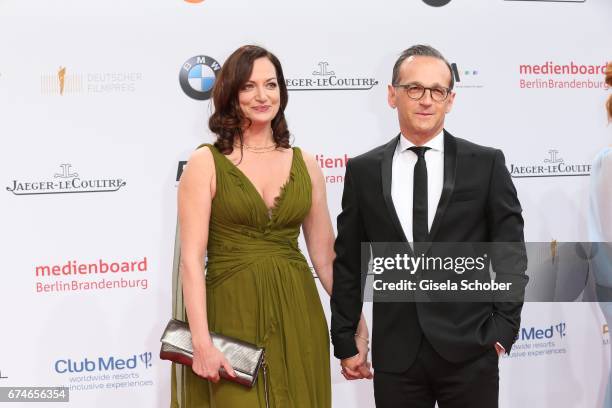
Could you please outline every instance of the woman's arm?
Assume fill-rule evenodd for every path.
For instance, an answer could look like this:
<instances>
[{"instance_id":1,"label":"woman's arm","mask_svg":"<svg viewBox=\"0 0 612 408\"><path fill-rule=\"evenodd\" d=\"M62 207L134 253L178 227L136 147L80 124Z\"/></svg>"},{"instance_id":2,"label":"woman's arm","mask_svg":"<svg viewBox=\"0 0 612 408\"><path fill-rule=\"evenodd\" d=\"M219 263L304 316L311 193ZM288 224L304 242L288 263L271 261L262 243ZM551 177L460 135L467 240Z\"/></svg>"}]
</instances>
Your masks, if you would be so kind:
<instances>
[{"instance_id":1,"label":"woman's arm","mask_svg":"<svg viewBox=\"0 0 612 408\"><path fill-rule=\"evenodd\" d=\"M207 148L200 148L193 153L181 177L178 189L178 212L180 229L181 251L181 260L180 269L184 299L194 348L193 370L196 374L216 382L219 378L218 370L222 364L227 372L233 374L233 370L222 354L213 346L209 333L206 306L206 297L204 273L204 260L208 239L211 204L216 189L214 161L211 151Z\"/></svg>"},{"instance_id":2,"label":"woman's arm","mask_svg":"<svg viewBox=\"0 0 612 408\"><path fill-rule=\"evenodd\" d=\"M303 152L303 156L312 182L312 203L310 211L304 221L303 226L304 235L310 258L316 273L321 283L328 295L331 295L333 282L333 263L335 256L333 247L335 238L327 204L325 180L322 172L315 160L311 155ZM369 337L368 329L362 314L362 317L358 325L357 334L366 339Z\"/></svg>"},{"instance_id":3,"label":"woman's arm","mask_svg":"<svg viewBox=\"0 0 612 408\"><path fill-rule=\"evenodd\" d=\"M312 156L304 152L302 153L309 173L312 185L312 201L311 208L303 223L303 231L309 255L316 273L323 287L328 294L331 295L333 279L333 263L335 256L333 247L335 238L327 204L325 181L321 170Z\"/></svg>"},{"instance_id":4,"label":"woman's arm","mask_svg":"<svg viewBox=\"0 0 612 408\"><path fill-rule=\"evenodd\" d=\"M312 203L310 211L303 223L303 229L308 252L315 271L326 292L331 296L333 283L333 264L335 253L333 248L335 239L327 204L325 179L321 170L313 157L303 151L303 155L312 183ZM355 339L359 354L353 357L357 362L355 371L345 368L344 374L347 379L372 378L367 360L369 337L367 325L362 313L357 329Z\"/></svg>"}]
</instances>

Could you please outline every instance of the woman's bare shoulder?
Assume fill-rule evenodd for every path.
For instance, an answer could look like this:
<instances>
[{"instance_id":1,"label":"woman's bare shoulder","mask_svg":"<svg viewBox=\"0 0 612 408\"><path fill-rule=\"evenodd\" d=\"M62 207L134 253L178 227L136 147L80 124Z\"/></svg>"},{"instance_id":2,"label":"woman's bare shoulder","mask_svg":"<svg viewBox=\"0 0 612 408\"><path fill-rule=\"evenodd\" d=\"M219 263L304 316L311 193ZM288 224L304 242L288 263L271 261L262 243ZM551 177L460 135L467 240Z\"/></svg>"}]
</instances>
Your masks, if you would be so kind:
<instances>
[{"instance_id":1,"label":"woman's bare shoulder","mask_svg":"<svg viewBox=\"0 0 612 408\"><path fill-rule=\"evenodd\" d=\"M300 149L305 164L312 181L316 185L320 184L324 185L324 180L323 173L315 157L310 153Z\"/></svg>"},{"instance_id":2,"label":"woman's bare shoulder","mask_svg":"<svg viewBox=\"0 0 612 408\"><path fill-rule=\"evenodd\" d=\"M181 178L181 182L183 183L197 182L198 180L207 179L211 179L215 172L214 157L210 147L208 146L202 145L192 153L187 163Z\"/></svg>"},{"instance_id":3,"label":"woman's bare shoulder","mask_svg":"<svg viewBox=\"0 0 612 408\"><path fill-rule=\"evenodd\" d=\"M316 160L314 156L310 153L300 148L300 151L303 159L307 166L308 167L318 168L318 165Z\"/></svg>"}]
</instances>

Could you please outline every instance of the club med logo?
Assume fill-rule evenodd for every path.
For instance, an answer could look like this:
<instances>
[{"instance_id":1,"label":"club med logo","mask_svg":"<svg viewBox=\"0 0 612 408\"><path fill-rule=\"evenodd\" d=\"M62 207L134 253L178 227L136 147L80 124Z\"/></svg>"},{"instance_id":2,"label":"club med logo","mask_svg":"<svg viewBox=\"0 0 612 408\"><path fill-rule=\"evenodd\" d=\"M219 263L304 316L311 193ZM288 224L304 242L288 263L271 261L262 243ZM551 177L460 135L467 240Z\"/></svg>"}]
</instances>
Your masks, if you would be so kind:
<instances>
[{"instance_id":1,"label":"club med logo","mask_svg":"<svg viewBox=\"0 0 612 408\"><path fill-rule=\"evenodd\" d=\"M313 71L310 76L304 77L286 78L285 80L288 90L293 91L360 91L372 89L378 82L375 78L369 77L365 77L349 76L336 74L335 70L331 69L330 64L326 61L321 61L317 64L317 68Z\"/></svg>"},{"instance_id":2,"label":"club med logo","mask_svg":"<svg viewBox=\"0 0 612 408\"><path fill-rule=\"evenodd\" d=\"M551 148L548 152L548 157L544 158L541 163L535 164L521 164L511 163L509 169L510 173L513 178L555 177L584 176L589 176L591 169L591 164L567 163L560 155L558 150Z\"/></svg>"},{"instance_id":3,"label":"club med logo","mask_svg":"<svg viewBox=\"0 0 612 408\"><path fill-rule=\"evenodd\" d=\"M521 328L517 337L517 342L518 340L522 341L537 340L551 339L555 337L562 339L566 336L566 323L560 322L558 324L543 328L532 327L526 328Z\"/></svg>"},{"instance_id":4,"label":"club med logo","mask_svg":"<svg viewBox=\"0 0 612 408\"><path fill-rule=\"evenodd\" d=\"M472 68L460 68L457 63L451 63L451 67L453 76L455 83L455 88L481 88L484 86L478 82L480 73L479 70Z\"/></svg>"},{"instance_id":5,"label":"club med logo","mask_svg":"<svg viewBox=\"0 0 612 408\"><path fill-rule=\"evenodd\" d=\"M609 88L604 80L606 67L606 63L600 64L582 64L571 61L569 63L561 64L551 61L547 61L541 64L521 64L518 68L520 76L518 86L522 89L602 89L606 90Z\"/></svg>"},{"instance_id":6,"label":"club med logo","mask_svg":"<svg viewBox=\"0 0 612 408\"><path fill-rule=\"evenodd\" d=\"M60 358L52 363L52 370L61 377L61 381L67 382L63 385L71 391L106 391L114 392L120 389L144 387L150 387L155 384L151 377L155 373L150 369L153 364L153 353L148 352L120 356L114 355L100 356L93 358L86 357L77 359L67 358Z\"/></svg>"},{"instance_id":7,"label":"club med logo","mask_svg":"<svg viewBox=\"0 0 612 408\"><path fill-rule=\"evenodd\" d=\"M214 83L222 66L214 59L205 55L199 55L191 58L185 62L181 68L179 75L179 82L182 89L188 97L198 100L208 100L211 96Z\"/></svg>"},{"instance_id":8,"label":"club med logo","mask_svg":"<svg viewBox=\"0 0 612 408\"><path fill-rule=\"evenodd\" d=\"M122 178L83 178L77 172L72 170L72 165L69 163L60 164L60 171L54 173L52 177L45 180L30 180L26 181L18 180L13 180L10 186L6 186L6 190L18 196L29 195L61 194L74 193L93 193L116 192L127 184Z\"/></svg>"},{"instance_id":9,"label":"club med logo","mask_svg":"<svg viewBox=\"0 0 612 408\"><path fill-rule=\"evenodd\" d=\"M115 356L98 357L94 359L90 359L86 358L78 360L66 359L60 359L55 361L53 365L54 371L59 374L71 373L116 371L141 368L148 368L152 367L152 355L151 351L122 358Z\"/></svg>"},{"instance_id":10,"label":"club med logo","mask_svg":"<svg viewBox=\"0 0 612 408\"><path fill-rule=\"evenodd\" d=\"M72 94L88 94L92 95L106 93L131 93L136 91L137 83L142 80L142 74L139 72L102 72L74 73L64 66L60 66L57 71L51 74L41 74L41 93L44 95L54 95L64 96Z\"/></svg>"},{"instance_id":11,"label":"club med logo","mask_svg":"<svg viewBox=\"0 0 612 408\"><path fill-rule=\"evenodd\" d=\"M430 6L435 7L441 7L446 5L452 0L423 0L424 3Z\"/></svg>"},{"instance_id":12,"label":"club med logo","mask_svg":"<svg viewBox=\"0 0 612 408\"><path fill-rule=\"evenodd\" d=\"M560 322L549 326L539 327L534 326L530 327L521 327L518 333L510 355L503 358L534 358L544 356L551 356L568 353L563 340L567 337L567 326L565 322Z\"/></svg>"}]
</instances>

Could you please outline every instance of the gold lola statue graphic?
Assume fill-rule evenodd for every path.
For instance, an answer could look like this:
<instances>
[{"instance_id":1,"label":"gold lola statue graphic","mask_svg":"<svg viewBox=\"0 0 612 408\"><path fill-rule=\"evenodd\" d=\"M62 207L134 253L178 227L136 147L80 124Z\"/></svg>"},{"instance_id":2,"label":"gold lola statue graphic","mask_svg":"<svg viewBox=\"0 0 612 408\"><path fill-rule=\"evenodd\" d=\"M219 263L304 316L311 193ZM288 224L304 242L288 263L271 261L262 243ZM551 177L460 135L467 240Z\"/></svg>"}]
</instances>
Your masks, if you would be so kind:
<instances>
[{"instance_id":1,"label":"gold lola statue graphic","mask_svg":"<svg viewBox=\"0 0 612 408\"><path fill-rule=\"evenodd\" d=\"M60 67L58 71L58 75L59 85L60 95L62 95L63 97L65 82L66 67Z\"/></svg>"}]
</instances>

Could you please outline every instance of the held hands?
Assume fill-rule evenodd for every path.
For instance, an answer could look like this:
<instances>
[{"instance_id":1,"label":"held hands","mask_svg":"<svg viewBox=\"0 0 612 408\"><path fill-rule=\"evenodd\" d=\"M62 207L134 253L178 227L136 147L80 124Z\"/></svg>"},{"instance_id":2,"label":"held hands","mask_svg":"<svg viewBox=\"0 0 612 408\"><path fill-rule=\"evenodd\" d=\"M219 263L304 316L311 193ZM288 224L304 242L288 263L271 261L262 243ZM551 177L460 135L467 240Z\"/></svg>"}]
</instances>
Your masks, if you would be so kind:
<instances>
[{"instance_id":1,"label":"held hands","mask_svg":"<svg viewBox=\"0 0 612 408\"><path fill-rule=\"evenodd\" d=\"M347 380L366 379L372 379L373 375L371 371L371 364L367 360L367 356L369 349L368 345L369 341L366 337L356 334L355 336L356 346L358 350L358 354L352 357L340 360L342 369L341 372Z\"/></svg>"},{"instance_id":2,"label":"held hands","mask_svg":"<svg viewBox=\"0 0 612 408\"><path fill-rule=\"evenodd\" d=\"M236 374L228 361L220 350L219 350L211 343L209 346L194 348L194 352L192 368L195 374L217 384L220 378L219 372L222 367L231 377L236 377Z\"/></svg>"}]
</instances>

